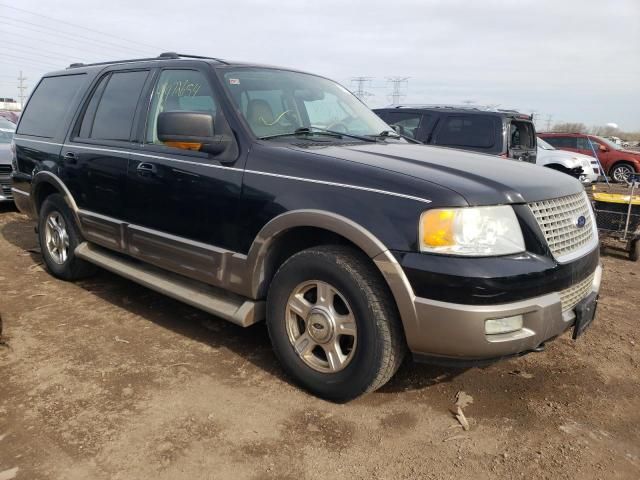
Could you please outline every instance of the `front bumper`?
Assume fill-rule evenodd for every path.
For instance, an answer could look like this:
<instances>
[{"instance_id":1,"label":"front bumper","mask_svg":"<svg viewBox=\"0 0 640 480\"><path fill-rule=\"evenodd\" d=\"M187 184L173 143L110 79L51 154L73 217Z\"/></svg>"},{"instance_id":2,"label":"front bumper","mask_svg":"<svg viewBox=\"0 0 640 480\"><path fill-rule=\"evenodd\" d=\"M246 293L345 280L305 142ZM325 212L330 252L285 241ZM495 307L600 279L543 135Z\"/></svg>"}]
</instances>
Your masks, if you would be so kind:
<instances>
[{"instance_id":1,"label":"front bumper","mask_svg":"<svg viewBox=\"0 0 640 480\"><path fill-rule=\"evenodd\" d=\"M407 339L411 350L415 356L456 360L481 360L512 356L536 349L549 340L563 333L575 323L575 314L572 308L562 312L561 292L554 292L533 298L499 305L464 305L417 297L414 300L417 322L416 327ZM516 315L523 315L523 329L514 332L494 335L485 335L485 320L508 317ZM582 298L593 292L599 293L602 274L602 268L599 264L594 273L591 288Z\"/></svg>"}]
</instances>

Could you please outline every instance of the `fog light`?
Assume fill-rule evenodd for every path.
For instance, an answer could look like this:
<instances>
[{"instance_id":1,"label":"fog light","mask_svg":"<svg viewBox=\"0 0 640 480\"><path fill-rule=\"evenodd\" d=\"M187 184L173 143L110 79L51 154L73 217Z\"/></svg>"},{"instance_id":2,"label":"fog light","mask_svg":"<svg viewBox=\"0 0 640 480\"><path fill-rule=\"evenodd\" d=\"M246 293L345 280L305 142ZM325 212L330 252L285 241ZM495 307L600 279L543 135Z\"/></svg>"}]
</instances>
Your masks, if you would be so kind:
<instances>
[{"instance_id":1,"label":"fog light","mask_svg":"<svg viewBox=\"0 0 640 480\"><path fill-rule=\"evenodd\" d=\"M515 331L522 329L523 325L523 316L521 315L514 316L496 319L486 320L485 323L485 334L490 335L507 333Z\"/></svg>"}]
</instances>

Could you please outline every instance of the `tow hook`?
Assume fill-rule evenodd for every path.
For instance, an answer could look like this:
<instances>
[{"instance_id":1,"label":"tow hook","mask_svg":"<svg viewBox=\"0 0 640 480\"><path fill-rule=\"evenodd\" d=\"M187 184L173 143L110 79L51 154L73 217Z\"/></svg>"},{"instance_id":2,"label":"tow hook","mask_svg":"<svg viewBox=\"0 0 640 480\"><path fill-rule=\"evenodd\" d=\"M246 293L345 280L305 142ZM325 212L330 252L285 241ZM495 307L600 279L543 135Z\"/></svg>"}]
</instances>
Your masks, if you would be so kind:
<instances>
[{"instance_id":1,"label":"tow hook","mask_svg":"<svg viewBox=\"0 0 640 480\"><path fill-rule=\"evenodd\" d=\"M543 343L532 349L533 352L541 352L545 351L546 347L545 343Z\"/></svg>"}]
</instances>

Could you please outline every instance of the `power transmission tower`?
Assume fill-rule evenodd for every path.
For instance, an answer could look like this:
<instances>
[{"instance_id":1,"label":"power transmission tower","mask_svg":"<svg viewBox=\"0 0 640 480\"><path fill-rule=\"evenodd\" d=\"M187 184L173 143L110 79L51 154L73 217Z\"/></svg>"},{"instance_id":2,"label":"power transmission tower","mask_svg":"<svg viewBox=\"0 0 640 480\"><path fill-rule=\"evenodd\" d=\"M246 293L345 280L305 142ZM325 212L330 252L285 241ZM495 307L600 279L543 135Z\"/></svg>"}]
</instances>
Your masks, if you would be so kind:
<instances>
[{"instance_id":1,"label":"power transmission tower","mask_svg":"<svg viewBox=\"0 0 640 480\"><path fill-rule=\"evenodd\" d=\"M28 79L27 78L23 76L23 74L21 70L18 79L19 82L18 89L20 91L19 95L20 101L20 108L23 109L24 105L25 91L27 87L24 83L24 81Z\"/></svg>"},{"instance_id":2,"label":"power transmission tower","mask_svg":"<svg viewBox=\"0 0 640 480\"><path fill-rule=\"evenodd\" d=\"M407 88L408 84L409 77L387 77L387 81L392 84L392 92L390 95L392 105L399 105L400 101L406 94L403 90L403 88Z\"/></svg>"},{"instance_id":3,"label":"power transmission tower","mask_svg":"<svg viewBox=\"0 0 640 480\"><path fill-rule=\"evenodd\" d=\"M553 116L551 115L547 115L546 120L546 131L550 131L551 129L551 124Z\"/></svg>"},{"instance_id":4,"label":"power transmission tower","mask_svg":"<svg viewBox=\"0 0 640 480\"><path fill-rule=\"evenodd\" d=\"M370 86L371 81L373 77L358 76L360 77L355 77L351 78L352 85L354 86L355 94L359 99L365 102L367 97L373 96L373 94L367 91L364 87Z\"/></svg>"}]
</instances>

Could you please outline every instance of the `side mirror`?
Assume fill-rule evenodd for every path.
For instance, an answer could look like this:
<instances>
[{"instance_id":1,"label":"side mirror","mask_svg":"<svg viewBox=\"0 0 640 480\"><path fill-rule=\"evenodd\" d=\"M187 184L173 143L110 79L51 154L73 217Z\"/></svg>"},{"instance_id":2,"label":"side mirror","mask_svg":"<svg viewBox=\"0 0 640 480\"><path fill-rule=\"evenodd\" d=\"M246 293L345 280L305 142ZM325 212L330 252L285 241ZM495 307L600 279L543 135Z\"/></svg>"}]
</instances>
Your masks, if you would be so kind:
<instances>
[{"instance_id":1,"label":"side mirror","mask_svg":"<svg viewBox=\"0 0 640 480\"><path fill-rule=\"evenodd\" d=\"M163 112L158 115L157 129L158 139L167 145L172 147L190 150L202 151L213 155L217 155L225 151L231 142L229 137L222 135L215 135L214 120L211 114L200 112L192 112L179 111L175 112Z\"/></svg>"}]
</instances>

